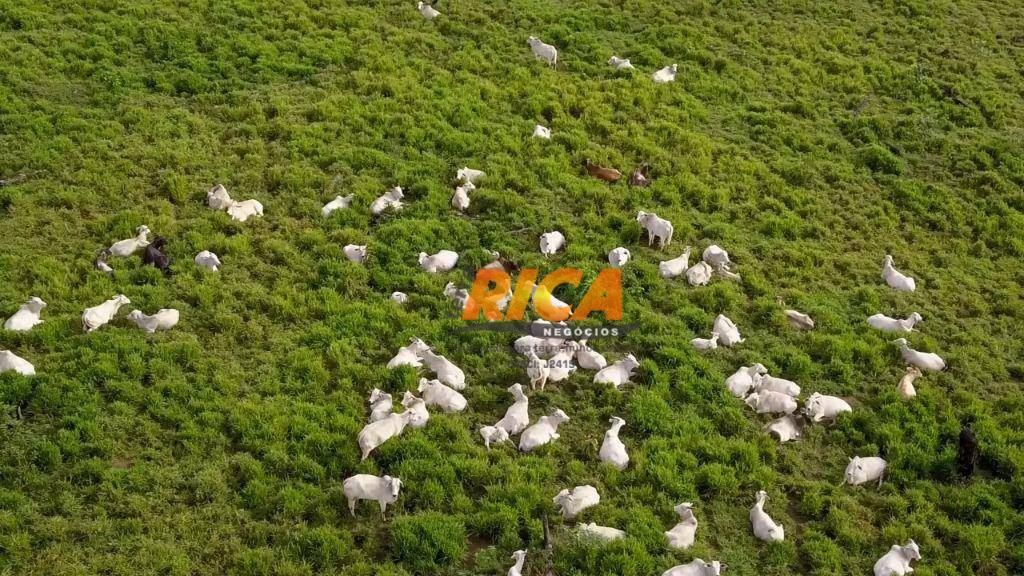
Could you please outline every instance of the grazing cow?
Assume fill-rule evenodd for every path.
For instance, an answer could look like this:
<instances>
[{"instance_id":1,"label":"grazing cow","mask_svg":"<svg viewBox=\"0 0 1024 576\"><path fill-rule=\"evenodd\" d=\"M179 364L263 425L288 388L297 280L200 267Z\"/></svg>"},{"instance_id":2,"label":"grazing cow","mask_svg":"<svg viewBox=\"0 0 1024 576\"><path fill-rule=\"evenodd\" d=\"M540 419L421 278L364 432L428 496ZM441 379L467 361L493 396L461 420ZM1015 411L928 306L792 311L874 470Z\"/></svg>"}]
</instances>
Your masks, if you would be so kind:
<instances>
[{"instance_id":1,"label":"grazing cow","mask_svg":"<svg viewBox=\"0 0 1024 576\"><path fill-rule=\"evenodd\" d=\"M558 231L546 232L540 236L540 250L546 257L554 254L565 245L565 235Z\"/></svg>"},{"instance_id":2,"label":"grazing cow","mask_svg":"<svg viewBox=\"0 0 1024 576\"><path fill-rule=\"evenodd\" d=\"M510 437L508 431L503 428L496 426L482 426L479 430L485 442L485 446L489 451L491 443L498 444L508 441Z\"/></svg>"},{"instance_id":3,"label":"grazing cow","mask_svg":"<svg viewBox=\"0 0 1024 576\"><path fill-rule=\"evenodd\" d=\"M107 261L112 254L111 250L106 248L98 252L94 265L95 269L105 273L109 275L113 273L113 269L109 265Z\"/></svg>"},{"instance_id":4,"label":"grazing cow","mask_svg":"<svg viewBox=\"0 0 1024 576\"><path fill-rule=\"evenodd\" d=\"M367 245L359 245L349 244L343 247L343 252L349 261L359 264L364 263L367 257Z\"/></svg>"},{"instance_id":5,"label":"grazing cow","mask_svg":"<svg viewBox=\"0 0 1024 576\"><path fill-rule=\"evenodd\" d=\"M538 124L539 125L535 125L532 135L532 137L541 139L550 140L551 138L551 132L550 128L542 126Z\"/></svg>"},{"instance_id":6,"label":"grazing cow","mask_svg":"<svg viewBox=\"0 0 1024 576\"><path fill-rule=\"evenodd\" d=\"M946 363L938 354L922 352L910 348L905 338L900 338L892 342L900 347L902 358L909 364L928 371L941 371L945 369Z\"/></svg>"},{"instance_id":7,"label":"grazing cow","mask_svg":"<svg viewBox=\"0 0 1024 576\"><path fill-rule=\"evenodd\" d=\"M707 339L698 337L691 339L690 343L696 350L701 351L712 350L717 349L720 336L718 332L713 331L710 338Z\"/></svg>"},{"instance_id":8,"label":"grazing cow","mask_svg":"<svg viewBox=\"0 0 1024 576\"><path fill-rule=\"evenodd\" d=\"M480 180L484 179L487 176L485 172L467 167L462 168L457 170L456 182L461 183L465 183L478 184Z\"/></svg>"},{"instance_id":9,"label":"grazing cow","mask_svg":"<svg viewBox=\"0 0 1024 576\"><path fill-rule=\"evenodd\" d=\"M404 197L404 195L401 187L396 186L390 189L371 203L370 208L372 214L376 216L380 214L389 207L396 211L402 209L403 205L401 201Z\"/></svg>"},{"instance_id":10,"label":"grazing cow","mask_svg":"<svg viewBox=\"0 0 1024 576\"><path fill-rule=\"evenodd\" d=\"M351 514L354 518L357 503L361 500L376 500L379 504L382 518L384 518L387 505L393 503L397 500L402 483L400 479L385 475L381 477L368 474L357 474L346 479L343 483L343 492L348 502Z\"/></svg>"},{"instance_id":11,"label":"grazing cow","mask_svg":"<svg viewBox=\"0 0 1024 576\"><path fill-rule=\"evenodd\" d=\"M748 367L742 367L726 379L725 385L733 395L739 398L745 397L755 386L755 377L761 375L767 374L767 370L760 362Z\"/></svg>"},{"instance_id":12,"label":"grazing cow","mask_svg":"<svg viewBox=\"0 0 1024 576\"><path fill-rule=\"evenodd\" d=\"M972 476L979 457L979 448L975 434L971 428L964 426L961 431L958 439L957 462L957 468L960 475L965 478Z\"/></svg>"},{"instance_id":13,"label":"grazing cow","mask_svg":"<svg viewBox=\"0 0 1024 576\"><path fill-rule=\"evenodd\" d=\"M166 239L161 236L156 236L151 244L147 245L143 253L142 258L143 264L151 265L167 274L170 274L170 264L171 260L169 256L164 253L163 250L167 243Z\"/></svg>"},{"instance_id":14,"label":"grazing cow","mask_svg":"<svg viewBox=\"0 0 1024 576\"><path fill-rule=\"evenodd\" d=\"M736 344L744 342L736 325L733 321L724 315L719 314L716 318L713 325L713 331L719 333L718 342L726 347L730 347Z\"/></svg>"},{"instance_id":15,"label":"grazing cow","mask_svg":"<svg viewBox=\"0 0 1024 576\"><path fill-rule=\"evenodd\" d=\"M659 217L653 213L648 213L644 211L639 211L637 215L636 220L648 234L648 246L652 246L655 240L657 240L659 249L663 249L671 243L672 238L674 231L674 227L670 221Z\"/></svg>"},{"instance_id":16,"label":"grazing cow","mask_svg":"<svg viewBox=\"0 0 1024 576\"><path fill-rule=\"evenodd\" d=\"M405 305L408 301L408 295L402 292L398 291L394 291L390 296L390 300L400 305Z\"/></svg>"},{"instance_id":17,"label":"grazing cow","mask_svg":"<svg viewBox=\"0 0 1024 576\"><path fill-rule=\"evenodd\" d=\"M420 0L417 5L417 9L424 18L428 20L432 20L442 14L435 9L430 4L426 4Z\"/></svg>"},{"instance_id":18,"label":"grazing cow","mask_svg":"<svg viewBox=\"0 0 1024 576\"><path fill-rule=\"evenodd\" d=\"M429 255L425 252L420 252L418 256L418 263L424 271L434 274L446 272L452 269L457 263L459 259L458 253L450 250L440 250L437 254Z\"/></svg>"},{"instance_id":19,"label":"grazing cow","mask_svg":"<svg viewBox=\"0 0 1024 576\"><path fill-rule=\"evenodd\" d=\"M810 330L814 328L815 324L814 320L810 316L805 313L790 309L787 309L782 312L787 318L791 326L797 329L804 330Z\"/></svg>"},{"instance_id":20,"label":"grazing cow","mask_svg":"<svg viewBox=\"0 0 1024 576\"><path fill-rule=\"evenodd\" d=\"M370 412L369 422L374 422L383 419L392 413L393 405L393 401L391 395L382 391L374 387L369 398Z\"/></svg>"},{"instance_id":21,"label":"grazing cow","mask_svg":"<svg viewBox=\"0 0 1024 576\"><path fill-rule=\"evenodd\" d=\"M415 396L410 392L406 391L403 396L401 404L407 410L404 412L409 414L408 426L417 429L424 428L429 420L429 414L424 400Z\"/></svg>"},{"instance_id":22,"label":"grazing cow","mask_svg":"<svg viewBox=\"0 0 1024 576\"><path fill-rule=\"evenodd\" d=\"M260 202L254 199L251 199L238 202L234 202L227 208L227 212L234 221L245 222L249 219L255 216L263 217L264 211L264 207Z\"/></svg>"},{"instance_id":23,"label":"grazing cow","mask_svg":"<svg viewBox=\"0 0 1024 576\"><path fill-rule=\"evenodd\" d=\"M207 198L208 206L215 210L227 210L234 202L229 195L225 187L218 183L207 192Z\"/></svg>"},{"instance_id":24,"label":"grazing cow","mask_svg":"<svg viewBox=\"0 0 1024 576\"><path fill-rule=\"evenodd\" d=\"M585 168L590 175L602 180L612 183L614 183L620 180L622 176L621 172L616 169L604 167L594 164L588 158L585 159L583 164Z\"/></svg>"},{"instance_id":25,"label":"grazing cow","mask_svg":"<svg viewBox=\"0 0 1024 576\"><path fill-rule=\"evenodd\" d=\"M382 419L365 425L356 438L362 452L361 461L366 460L370 453L389 439L400 435L413 416L409 411L401 413L393 413Z\"/></svg>"},{"instance_id":26,"label":"grazing cow","mask_svg":"<svg viewBox=\"0 0 1024 576\"><path fill-rule=\"evenodd\" d=\"M557 49L553 46L545 43L533 36L529 36L528 42L535 57L548 63L548 66L555 67L557 63Z\"/></svg>"},{"instance_id":27,"label":"grazing cow","mask_svg":"<svg viewBox=\"0 0 1024 576\"><path fill-rule=\"evenodd\" d=\"M212 272L217 272L221 263L217 255L207 250L203 250L197 254L194 260L197 265Z\"/></svg>"}]
</instances>

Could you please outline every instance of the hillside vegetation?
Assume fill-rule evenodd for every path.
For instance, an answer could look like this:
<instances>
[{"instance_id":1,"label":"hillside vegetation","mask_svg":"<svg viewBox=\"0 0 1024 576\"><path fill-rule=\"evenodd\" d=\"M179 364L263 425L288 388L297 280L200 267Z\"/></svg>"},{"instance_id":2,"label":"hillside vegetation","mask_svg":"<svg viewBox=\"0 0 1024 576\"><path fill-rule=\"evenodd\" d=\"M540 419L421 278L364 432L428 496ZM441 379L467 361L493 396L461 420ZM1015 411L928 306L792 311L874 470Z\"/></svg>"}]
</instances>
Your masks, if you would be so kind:
<instances>
[{"instance_id":1,"label":"hillside vegetation","mask_svg":"<svg viewBox=\"0 0 1024 576\"><path fill-rule=\"evenodd\" d=\"M915 575L1024 574L1024 192L1024 5L1017 1L611 2L441 0L433 23L419 17L413 2L88 0L79 1L0 0L0 178L19 180L0 188L0 317L34 295L48 302L43 324L24 335L0 331L0 344L36 364L36 378L0 374L0 575L504 575L511 551L528 546L527 574L542 573L542 514L551 517L556 575L648 576L696 557L723 561L730 576L866 574L890 545L913 537L923 550ZM624 271L624 322L640 324L626 339L590 342L613 360L630 351L642 361L634 383L616 391L582 372L531 397L531 417L562 407L570 417L556 443L525 456L506 445L486 451L476 429L499 419L510 399L504 388L527 377L508 333L466 332L442 289L449 280L466 288L492 248L522 266L582 268L585 285L557 293L574 303L620 244L634 253ZM366 421L368 392L414 390L419 374L384 364L415 335L466 370L469 408L390 441L361 464L355 436ZM781 447L761 430L765 422L724 389L724 377L755 361L813 391L849 397L855 412ZM905 368L890 335L871 330L863 319L877 312L902 317L916 310L925 317L910 344L943 355L950 368L917 380L918 398L906 403L894 388ZM558 489L596 485L603 501L581 519L624 529L629 538L606 546L578 542L550 503ZM132 234L140 223L168 238L175 273L168 278L134 258L113 260L113 277L92 270L96 251ZM714 280L705 288L659 277L658 262L715 243L729 250L742 281ZM403 493L384 523L371 502L350 518L340 482L356 472L401 476ZM219 181L238 199L257 198L266 216L241 224L205 206L205 191ZM884 455L890 470L882 488L839 486L849 456ZM769 545L753 538L746 514L761 487L771 495L766 510L786 528L786 542ZM692 501L700 524L692 551L670 552L661 533L677 522L672 505ZM633 462L621 473L596 457L608 419L620 415ZM586 177L584 158L625 171L649 161L655 183L645 190ZM737 321L746 342L698 355L687 341L707 334L719 312ZM171 332L148 336L123 319L128 309L180 308L183 322ZM455 170L468 164L489 173L464 216L449 207ZM675 223L674 243L664 253L647 248L634 216L651 210ZM133 301L112 324L86 336L80 313L120 292ZM956 438L970 422L981 446L980 470L968 481L955 473ZM455 271L433 276L418 269L415 254L445 248L463 255ZM885 254L919 281L914 294L889 290L878 274ZM371 218L368 203L394 184L406 188L406 209ZM525 40L532 34L560 49L557 69L533 59ZM556 228L568 238L566 251L545 260L536 238ZM816 318L811 333L790 329L776 300ZM191 261L204 248L221 255L221 273L203 273ZM351 242L370 246L366 265L350 264L340 249ZM322 203L351 192L353 207L322 219ZM655 86L649 74L676 62L677 82ZM613 53L633 60L635 73L618 73L604 63ZM550 142L528 138L537 122L553 129ZM395 289L411 295L404 309L387 300Z\"/></svg>"}]
</instances>

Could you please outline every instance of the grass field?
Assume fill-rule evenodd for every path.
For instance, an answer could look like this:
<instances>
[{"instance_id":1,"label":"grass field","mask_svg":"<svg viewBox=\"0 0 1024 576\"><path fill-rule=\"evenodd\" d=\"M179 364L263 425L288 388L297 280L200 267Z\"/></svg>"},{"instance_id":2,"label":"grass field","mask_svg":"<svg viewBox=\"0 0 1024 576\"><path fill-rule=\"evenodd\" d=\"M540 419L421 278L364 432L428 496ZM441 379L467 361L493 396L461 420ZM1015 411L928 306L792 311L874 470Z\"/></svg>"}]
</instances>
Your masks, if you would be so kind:
<instances>
[{"instance_id":1,"label":"grass field","mask_svg":"<svg viewBox=\"0 0 1024 576\"><path fill-rule=\"evenodd\" d=\"M511 551L528 546L527 574L543 570L541 514L551 512L556 575L654 575L694 557L722 560L736 576L865 574L890 545L914 537L923 551L915 575L1024 574L1024 192L1024 5L1018 1L610 2L441 0L437 21L422 20L412 2L0 0L0 178L26 177L0 189L0 317L35 295L49 302L42 325L25 335L0 331L0 344L36 364L37 377L0 376L0 575L406 575L505 574ZM527 377L508 334L456 331L463 323L441 291L448 280L466 288L492 248L523 266L582 268L591 280L619 244L634 252L623 274L626 321L641 325L624 340L591 342L613 359L631 351L642 361L634 384L613 391L582 371L530 399L533 418L558 406L571 416L553 445L523 456L506 446L486 452L475 430L498 419L510 401L504 388ZM412 335L421 337L466 370L470 408L390 441L362 464L356 443L370 389L412 390L419 375L384 364ZM779 446L760 429L765 422L729 394L722 381L739 366L756 362L812 391L851 397L856 411L833 426L815 426L797 443ZM944 355L950 369L918 380L916 400L901 400L894 389L904 367L896 348L863 321L875 311L902 317L914 310L925 316L911 345ZM658 262L714 242L728 249L743 280L697 288L658 277ZM112 278L91 269L96 251L132 234L139 223L168 238L176 273L168 278L132 259L114 261ZM603 547L577 542L550 502L560 488L590 483L603 498L582 520L625 529L629 538ZM406 484L386 523L369 503L349 518L340 482L355 472L398 475ZM219 181L238 199L257 198L267 207L264 218L241 224L205 206L205 191ZM848 456L883 455L891 467L882 488L838 486ZM623 473L598 463L596 452L612 415L623 416L632 462ZM645 160L654 167L650 189L611 186L584 174L583 158L626 171ZM687 344L723 312L737 322L747 342L701 355ZM770 493L767 511L787 529L785 543L768 545L752 537L746 513L761 487ZM680 501L693 501L700 526L692 551L670 552L663 539ZM640 243L636 210L653 211L675 223L675 243L663 254ZM134 309L180 308L183 322L173 331L148 337L122 317ZM454 170L467 164L489 173L464 216L449 207ZM112 324L88 336L81 332L81 311L119 293L133 301ZM971 422L981 446L980 471L967 482L955 474L956 437ZM444 248L462 254L457 270L435 277L417 268L416 253ZM894 292L878 276L886 252L920 283L915 293ZM406 188L406 209L373 219L367 205L393 184ZM776 296L818 320L809 334L789 329L776 302ZM538 234L558 228L569 238L565 252L546 261L537 250ZM530 34L560 48L560 64L551 70L530 55ZM203 248L217 252L225 264L219 274L202 273L190 261ZM353 208L320 218L323 202L354 192ZM673 62L680 66L676 83L655 86L649 73ZM365 266L346 261L342 245L369 244ZM617 73L604 63L613 54L633 59L636 73ZM537 122L554 131L549 142L528 138ZM387 300L394 289L411 295L404 309ZM584 289L558 292L575 303Z\"/></svg>"}]
</instances>

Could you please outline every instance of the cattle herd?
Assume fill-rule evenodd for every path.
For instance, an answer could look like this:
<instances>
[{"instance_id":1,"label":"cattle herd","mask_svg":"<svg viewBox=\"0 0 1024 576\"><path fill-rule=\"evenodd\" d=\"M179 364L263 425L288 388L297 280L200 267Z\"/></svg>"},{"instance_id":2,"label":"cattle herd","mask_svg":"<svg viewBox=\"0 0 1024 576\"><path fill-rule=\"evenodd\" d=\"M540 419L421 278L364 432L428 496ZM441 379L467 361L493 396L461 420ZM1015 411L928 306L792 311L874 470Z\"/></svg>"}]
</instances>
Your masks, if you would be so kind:
<instances>
[{"instance_id":1,"label":"cattle herd","mask_svg":"<svg viewBox=\"0 0 1024 576\"><path fill-rule=\"evenodd\" d=\"M401 435L406 426L420 428L428 424L431 410L447 413L466 411L469 403L460 392L468 383L461 368L416 337L387 363L389 370L404 366L428 372L433 378L421 378L415 391L405 391L397 412L391 395L375 388L369 398L369 420L355 439L364 461L382 444ZM854 409L846 399L812 392L800 406L801 389L796 383L768 373L762 364L741 367L724 381L725 388L757 413L775 416L764 428L779 443L797 440L806 426L832 421ZM630 353L611 363L586 341L525 335L512 343L515 350L526 357L526 376L533 394L544 394L545 386L562 381L578 370L594 370L593 383L619 389L630 381L641 362ZM530 423L529 397L520 382L507 387L513 401L499 421L478 430L488 451L518 436L518 450L529 453L559 439L559 427L571 422L571 416L558 408ZM659 262L660 276L667 280L683 275L693 287L708 284L716 275L733 280L740 279L725 249L710 244L695 264L689 264L692 248L687 245L679 257ZM141 251L143 262L170 274L171 260L163 251L167 241L159 235L150 241L150 228L141 224L132 238L118 241L100 252L94 267L101 272L112 274L111 258L126 258ZM404 485L398 477L356 474L343 481L343 491L353 517L361 500L376 500L383 516L388 505L396 502ZM897 388L901 397L911 401L916 393L912 382L925 372L945 370L946 362L936 354L914 350L903 336L894 341L908 367ZM264 215L263 205L257 200L234 201L219 183L207 193L207 205L241 223ZM601 500L594 486L585 485L562 489L552 500L565 520L574 520ZM922 559L918 545L911 539L904 545L894 544L874 565L875 576L903 575L912 571L910 562ZM881 485L888 462L876 455L854 455L842 475L842 482L856 487L871 481ZM690 344L703 354L744 343L737 326L726 316L718 315L707 338L694 338ZM770 542L784 540L786 530L765 511L768 493L758 490L748 516L754 537ZM628 448L619 435L627 421L614 416L596 458L621 471L629 466ZM686 550L693 545L698 525L692 502L683 502L674 507L680 522L664 533L670 548ZM82 329L90 334L112 321L129 299L121 293L82 312ZM673 223L643 210L635 218L648 237L648 245L666 250L673 241ZM33 296L8 318L2 327L10 331L28 331L41 323L46 302ZM485 181L485 172L466 167L456 172L452 206L461 212L469 206L471 192ZM135 309L126 317L149 335L178 325L179 310L161 309L149 315ZM454 268L460 257L456 251L442 250L411 255L425 273L441 274ZM877 313L866 320L875 330L909 335L923 317L913 311L903 320ZM666 570L662 576L718 576L725 565L698 559ZM892 256L884 256L881 277L893 290L916 291L915 279L895 269ZM977 443L970 428L961 433L958 470L969 476L977 459ZM385 191L367 207L372 214L403 209L403 190L398 186ZM11 371L29 377L37 373L32 363L5 349L0 352L0 372ZM577 532L602 541L623 538L627 533L614 527L580 523ZM539 251L552 257L567 244L564 233L554 230L539 235ZM557 66L558 49L530 36L528 43L534 55L552 66ZM813 330L815 322L805 313L785 308L781 312L796 330ZM205 249L194 256L195 265L216 274L223 265L217 255ZM584 162L586 174L614 184L622 175L618 171ZM335 197L321 209L324 218L339 210L353 209L354 195ZM626 247L614 247L607 253L610 266L626 267L633 256ZM460 309L469 304L469 293L449 282L444 291ZM352 263L366 264L367 246L349 245L342 250ZM522 575L528 551L517 550L508 576ZM628 180L634 186L650 184L649 166L643 165ZM653 81L663 83L675 80L675 64L653 73ZM429 20L442 15L430 5L419 2L418 11ZM629 60L613 56L607 63L619 70L634 69ZM570 306L535 287L531 298L547 297L556 308ZM513 268L512 263L495 253L490 267ZM407 302L407 295L398 291L389 296L398 306ZM550 129L537 125L533 136L550 139ZM508 305L511 295L499 304Z\"/></svg>"}]
</instances>

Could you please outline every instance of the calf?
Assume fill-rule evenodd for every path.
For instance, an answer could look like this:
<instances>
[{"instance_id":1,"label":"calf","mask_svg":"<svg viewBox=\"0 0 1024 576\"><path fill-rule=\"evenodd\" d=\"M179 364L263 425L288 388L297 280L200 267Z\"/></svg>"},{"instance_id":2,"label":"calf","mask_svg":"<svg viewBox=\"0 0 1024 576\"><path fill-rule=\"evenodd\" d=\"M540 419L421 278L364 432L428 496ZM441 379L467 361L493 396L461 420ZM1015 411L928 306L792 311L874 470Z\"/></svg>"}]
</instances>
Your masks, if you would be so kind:
<instances>
[{"instance_id":1,"label":"calf","mask_svg":"<svg viewBox=\"0 0 1024 576\"><path fill-rule=\"evenodd\" d=\"M171 262L170 257L161 250L166 246L167 242L165 238L161 236L154 237L153 242L146 246L142 254L142 260L143 264L151 265L169 275L171 272L169 267Z\"/></svg>"}]
</instances>

